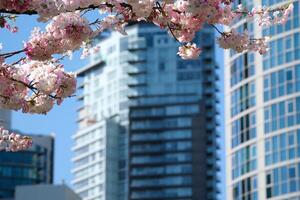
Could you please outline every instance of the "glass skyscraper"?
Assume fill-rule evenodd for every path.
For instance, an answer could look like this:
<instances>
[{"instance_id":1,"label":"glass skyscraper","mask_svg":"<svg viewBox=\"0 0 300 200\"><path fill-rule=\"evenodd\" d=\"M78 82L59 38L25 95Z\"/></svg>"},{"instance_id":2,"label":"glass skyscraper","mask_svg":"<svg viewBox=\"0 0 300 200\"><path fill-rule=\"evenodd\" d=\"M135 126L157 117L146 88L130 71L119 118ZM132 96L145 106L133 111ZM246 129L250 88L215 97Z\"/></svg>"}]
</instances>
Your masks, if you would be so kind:
<instances>
[{"instance_id":1,"label":"glass skyscraper","mask_svg":"<svg viewBox=\"0 0 300 200\"><path fill-rule=\"evenodd\" d=\"M74 178L72 182L75 190L85 200L145 199L154 200L169 200L174 199L197 200L216 199L219 192L217 187L219 170L218 163L218 120L217 95L218 89L215 83L218 79L214 57L214 31L211 27L207 27L197 35L196 42L202 46L203 53L199 59L190 61L185 61L177 57L178 45L174 39L164 31L152 25L146 23L130 24L127 28L128 36L123 36L115 32L100 40L101 52L92 58L91 64L79 70L77 74L83 79L79 87L83 89L82 95L78 98L83 102L79 110L79 130L73 136L75 143L73 148L74 154L73 160L74 166L73 170Z\"/></svg>"},{"instance_id":2,"label":"glass skyscraper","mask_svg":"<svg viewBox=\"0 0 300 200\"><path fill-rule=\"evenodd\" d=\"M300 75L300 18L299 1L273 0L234 1L236 5L241 3L250 7L257 7L264 5L274 7L294 2L294 11L285 25L274 25L270 27L260 27L252 22L246 22L244 18L232 25L239 30L247 28L253 37L258 38L267 35L271 35L270 50L267 54L262 56L252 52L246 52L238 54L228 50L225 54L225 96L226 115L227 173L227 200L234 200L246 199L251 200L263 200L267 199L288 200L300 199Z\"/></svg>"},{"instance_id":3,"label":"glass skyscraper","mask_svg":"<svg viewBox=\"0 0 300 200\"><path fill-rule=\"evenodd\" d=\"M54 138L51 136L36 135L32 135L33 142L33 146L29 150L17 152L0 152L0 199L7 200L13 199L16 186L24 185L47 184L53 184L53 169L54 165L53 161L54 155Z\"/></svg>"}]
</instances>

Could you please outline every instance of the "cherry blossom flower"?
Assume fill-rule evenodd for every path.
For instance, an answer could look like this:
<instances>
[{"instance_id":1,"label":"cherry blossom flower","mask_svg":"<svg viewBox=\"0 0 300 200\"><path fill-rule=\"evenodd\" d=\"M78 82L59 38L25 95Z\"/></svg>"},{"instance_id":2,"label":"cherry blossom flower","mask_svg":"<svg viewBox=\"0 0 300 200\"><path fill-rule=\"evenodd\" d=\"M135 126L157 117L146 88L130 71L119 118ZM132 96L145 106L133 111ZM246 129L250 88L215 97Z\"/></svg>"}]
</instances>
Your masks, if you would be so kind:
<instances>
[{"instance_id":1,"label":"cherry blossom flower","mask_svg":"<svg viewBox=\"0 0 300 200\"><path fill-rule=\"evenodd\" d=\"M26 136L22 136L18 134L14 133L9 133L9 131L4 129L3 127L0 127L0 151L11 151L13 152L25 150L31 147L32 145L32 140L30 137Z\"/></svg>"},{"instance_id":2,"label":"cherry blossom flower","mask_svg":"<svg viewBox=\"0 0 300 200\"><path fill-rule=\"evenodd\" d=\"M218 42L221 47L225 49L232 49L239 53L240 53L247 50L250 51L256 51L260 53L260 54L264 54L268 51L267 42L269 41L269 37L266 37L258 39L252 39L248 36L248 32L244 31L243 33L239 33L234 30L232 30L224 33L218 38Z\"/></svg>"},{"instance_id":3,"label":"cherry blossom flower","mask_svg":"<svg viewBox=\"0 0 300 200\"><path fill-rule=\"evenodd\" d=\"M62 54L71 50L75 50L79 48L82 44L90 38L92 34L92 30L89 25L88 21L80 16L80 13L64 13L54 17L52 23L46 26L46 32L42 32L38 29L34 29L32 33L30 41L25 44L25 52L30 59L37 60L42 60L40 61L51 59L53 54Z\"/></svg>"},{"instance_id":4,"label":"cherry blossom flower","mask_svg":"<svg viewBox=\"0 0 300 200\"><path fill-rule=\"evenodd\" d=\"M248 8L238 5L236 9L230 0L167 0L161 1L149 0L19 0L0 0L0 28L5 28L12 32L17 32L18 28L11 23L16 20L16 15L23 14L36 15L39 22L48 22L44 31L37 28L33 30L29 39L24 44L24 49L17 51L5 53L0 52L0 107L13 110L21 110L26 113L45 114L51 110L55 104L60 105L64 100L75 93L76 85L76 76L72 73L66 72L58 60L53 59L53 54L72 55L73 51L83 48L82 58L88 56L99 51L100 45L90 49L92 40L106 30L115 30L126 36L126 24L144 21L155 25L169 32L180 45L178 55L183 59L194 59L198 57L202 50L195 45L190 43L195 39L197 32L207 25L214 27L220 35L217 39L219 46L225 49L231 49L237 52L254 51L264 55L268 50L268 37L258 38L251 38L246 30L240 33L233 29L227 32L221 32L216 25L231 25L237 19L244 17L246 21L251 20L261 26L268 26L285 23L293 10L293 3L277 7L268 7ZM27 148L32 143L29 139L15 134L11 134L0 128L0 146L5 150L15 151ZM100 14L99 18L92 23L83 16L92 10L98 10ZM12 64L6 63L10 57L23 54L21 58Z\"/></svg>"},{"instance_id":5,"label":"cherry blossom flower","mask_svg":"<svg viewBox=\"0 0 300 200\"><path fill-rule=\"evenodd\" d=\"M3 108L15 110L21 110L26 113L30 113L45 114L50 111L56 101L59 105L63 99L73 95L76 89L76 81L74 73L66 73L61 65L58 65L54 62L47 62L31 61L27 60L20 64L14 65L14 66L3 63L0 69L0 107Z\"/></svg>"},{"instance_id":6,"label":"cherry blossom flower","mask_svg":"<svg viewBox=\"0 0 300 200\"><path fill-rule=\"evenodd\" d=\"M201 49L199 48L197 48L196 44L192 44L188 43L187 45L181 46L180 45L178 55L183 59L194 59L198 58L201 52Z\"/></svg>"}]
</instances>

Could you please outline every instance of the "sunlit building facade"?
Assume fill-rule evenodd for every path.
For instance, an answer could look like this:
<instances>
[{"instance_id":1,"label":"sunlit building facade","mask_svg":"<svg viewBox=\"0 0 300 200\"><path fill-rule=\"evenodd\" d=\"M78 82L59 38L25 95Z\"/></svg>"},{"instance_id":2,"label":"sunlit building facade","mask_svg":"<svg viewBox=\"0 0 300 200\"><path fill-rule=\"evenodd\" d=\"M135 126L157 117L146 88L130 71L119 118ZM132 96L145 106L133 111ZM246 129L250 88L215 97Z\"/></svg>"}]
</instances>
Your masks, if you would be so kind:
<instances>
[{"instance_id":1,"label":"sunlit building facade","mask_svg":"<svg viewBox=\"0 0 300 200\"><path fill-rule=\"evenodd\" d=\"M82 95L78 97L83 103L78 110L79 116L78 123L79 129L73 136L75 143L73 147L74 156L72 160L74 164L72 172L74 176L72 183L76 192L85 200L95 200L152 199L168 200L175 199L196 200L217 199L219 192L217 185L219 180L218 175L218 121L217 95L218 89L216 85L218 79L214 57L214 30L210 27L205 28L198 36L196 42L201 44L204 52L199 60L185 61L177 57L178 45L167 33L152 25L146 24L132 24L127 27L128 36L124 36L114 32L99 41L101 48L100 54L94 56L89 65L79 70L77 74L81 79Z\"/></svg>"},{"instance_id":2,"label":"sunlit building facade","mask_svg":"<svg viewBox=\"0 0 300 200\"><path fill-rule=\"evenodd\" d=\"M271 35L270 50L267 54L262 56L252 52L246 52L238 54L231 51L225 52L225 86L226 130L227 200L263 200L267 199L286 200L300 200L300 74L300 18L299 1L273 0L265 0L260 1L252 0L248 1L235 1L236 5L242 3L250 7L257 7L264 5L273 7L283 5L294 1L294 11L285 25L274 25L270 27L260 27L252 22L246 22L244 18L232 25L239 30L248 29L252 37L259 38L267 35Z\"/></svg>"}]
</instances>

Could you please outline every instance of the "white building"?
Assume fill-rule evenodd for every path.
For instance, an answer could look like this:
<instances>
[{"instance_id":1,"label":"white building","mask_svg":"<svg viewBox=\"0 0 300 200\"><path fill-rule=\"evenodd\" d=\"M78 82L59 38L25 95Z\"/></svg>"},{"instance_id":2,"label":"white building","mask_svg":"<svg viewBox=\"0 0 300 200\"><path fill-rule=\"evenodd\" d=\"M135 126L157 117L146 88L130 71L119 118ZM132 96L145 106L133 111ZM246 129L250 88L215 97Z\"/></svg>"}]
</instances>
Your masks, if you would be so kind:
<instances>
[{"instance_id":1,"label":"white building","mask_svg":"<svg viewBox=\"0 0 300 200\"><path fill-rule=\"evenodd\" d=\"M225 111L226 124L227 200L238 200L242 199L255 200L289 200L300 199L300 18L299 1L274 0L255 0L241 1L235 0L235 5L242 3L250 7L257 7L264 5L274 7L294 2L294 11L285 25L276 25L263 28L252 22L246 22L245 18L232 25L240 31L247 28L253 38L260 38L265 35L271 35L270 50L266 55L262 56L257 53L249 52L239 53L225 51Z\"/></svg>"}]
</instances>

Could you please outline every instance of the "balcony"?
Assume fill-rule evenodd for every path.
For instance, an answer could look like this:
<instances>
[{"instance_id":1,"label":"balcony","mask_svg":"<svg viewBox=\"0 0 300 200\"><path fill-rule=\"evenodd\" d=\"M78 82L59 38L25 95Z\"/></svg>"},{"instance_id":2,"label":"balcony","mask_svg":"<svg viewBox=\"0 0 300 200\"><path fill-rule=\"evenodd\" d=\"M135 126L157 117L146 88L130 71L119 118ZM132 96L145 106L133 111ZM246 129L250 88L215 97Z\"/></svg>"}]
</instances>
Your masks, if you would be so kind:
<instances>
[{"instance_id":1,"label":"balcony","mask_svg":"<svg viewBox=\"0 0 300 200\"><path fill-rule=\"evenodd\" d=\"M127 70L127 74L131 76L142 74L143 74L147 73L147 69L145 65L135 65L133 66L128 66L126 72Z\"/></svg>"},{"instance_id":2,"label":"balcony","mask_svg":"<svg viewBox=\"0 0 300 200\"><path fill-rule=\"evenodd\" d=\"M133 87L146 86L147 84L147 82L146 77L142 76L142 77L133 78L129 79L128 84L127 83L128 87L132 88Z\"/></svg>"},{"instance_id":3,"label":"balcony","mask_svg":"<svg viewBox=\"0 0 300 200\"><path fill-rule=\"evenodd\" d=\"M129 90L128 95L127 93L127 98L131 99L135 99L139 97L143 97L143 96L147 95L147 93L145 89L141 87L138 87L133 90Z\"/></svg>"},{"instance_id":4,"label":"balcony","mask_svg":"<svg viewBox=\"0 0 300 200\"><path fill-rule=\"evenodd\" d=\"M78 119L78 123L79 129L83 129L89 126L93 125L97 123L96 117L94 116L86 115L84 118L80 119Z\"/></svg>"},{"instance_id":5,"label":"balcony","mask_svg":"<svg viewBox=\"0 0 300 200\"><path fill-rule=\"evenodd\" d=\"M88 111L87 107L83 107L82 109L78 110L78 117L77 122L79 122L85 119L88 115Z\"/></svg>"},{"instance_id":6,"label":"balcony","mask_svg":"<svg viewBox=\"0 0 300 200\"><path fill-rule=\"evenodd\" d=\"M144 54L129 54L127 58L127 62L131 65L133 65L141 63L146 63L147 61L147 56Z\"/></svg>"},{"instance_id":7,"label":"balcony","mask_svg":"<svg viewBox=\"0 0 300 200\"><path fill-rule=\"evenodd\" d=\"M144 38L139 38L129 41L128 47L128 51L135 51L148 49L147 48L146 42Z\"/></svg>"}]
</instances>

